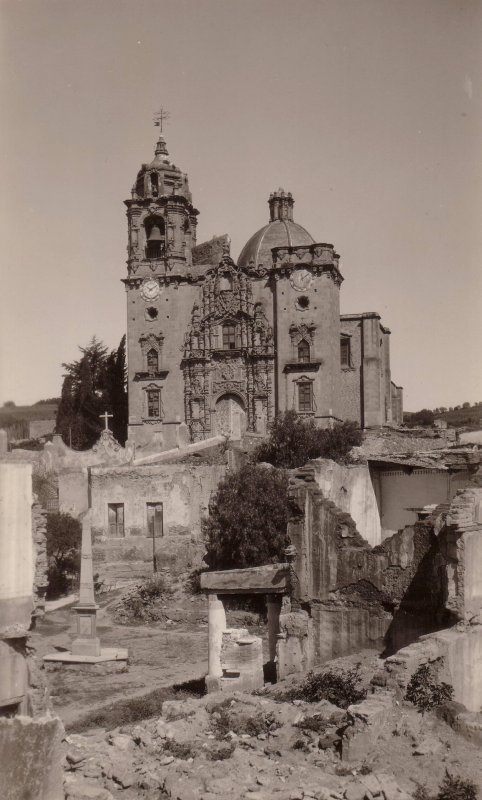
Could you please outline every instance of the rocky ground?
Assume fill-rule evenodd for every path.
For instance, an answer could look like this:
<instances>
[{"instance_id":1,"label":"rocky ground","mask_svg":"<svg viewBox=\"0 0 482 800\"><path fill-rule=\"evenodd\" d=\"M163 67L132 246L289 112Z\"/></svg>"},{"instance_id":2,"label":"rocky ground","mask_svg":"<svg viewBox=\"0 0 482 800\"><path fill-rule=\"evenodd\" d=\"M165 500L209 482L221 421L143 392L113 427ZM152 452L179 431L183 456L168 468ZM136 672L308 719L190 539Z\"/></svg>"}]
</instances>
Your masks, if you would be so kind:
<instances>
[{"instance_id":1,"label":"rocky ground","mask_svg":"<svg viewBox=\"0 0 482 800\"><path fill-rule=\"evenodd\" d=\"M188 682L182 695L170 695L173 684L192 681L192 688L207 669L207 628L205 600L197 595L194 600L176 588L163 608L165 619L152 625L116 625L111 611L119 597L105 598L98 629L104 645L129 646L130 664L127 673L109 675L62 669L47 674L56 710L66 725L65 788L69 800L135 800L269 800L304 800L409 800L421 783L435 796L446 772L472 780L482 789L482 750L461 736L433 712L424 714L369 681L380 670L381 661L370 651L323 666L342 673L356 666L368 697L345 710L325 700L311 703L295 698L300 676L265 689L256 695L236 693L191 697ZM35 638L39 653L68 645L74 629L68 609L59 609L40 623ZM140 698L157 689L156 703L151 704L145 718L129 719L129 698ZM100 724L94 713L107 706L124 708L121 725L111 713ZM230 624L246 625L249 619L243 612L233 612ZM162 702L164 688L168 697L179 696Z\"/></svg>"},{"instance_id":2,"label":"rocky ground","mask_svg":"<svg viewBox=\"0 0 482 800\"><path fill-rule=\"evenodd\" d=\"M446 771L480 782L482 774L482 754L476 747L459 737L444 723L432 715L421 716L413 707L398 705L392 696L381 691L345 711L324 700L311 704L298 700L281 702L268 692L259 696L237 693L227 695L218 693L203 698L164 702L161 716L111 731L98 730L66 736L66 794L71 800L124 798L130 800L137 798L184 800L270 800L301 800L308 798L323 800L410 800L418 784L427 784L430 791L436 791Z\"/></svg>"}]
</instances>

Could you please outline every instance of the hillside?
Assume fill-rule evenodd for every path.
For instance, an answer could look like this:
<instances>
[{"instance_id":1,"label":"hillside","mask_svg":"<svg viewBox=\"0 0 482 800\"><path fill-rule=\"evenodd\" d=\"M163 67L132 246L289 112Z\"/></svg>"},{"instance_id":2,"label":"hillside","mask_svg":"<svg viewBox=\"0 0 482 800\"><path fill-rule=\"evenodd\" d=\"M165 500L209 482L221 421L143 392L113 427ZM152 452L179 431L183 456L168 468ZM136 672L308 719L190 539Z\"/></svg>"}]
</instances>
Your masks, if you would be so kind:
<instances>
[{"instance_id":1,"label":"hillside","mask_svg":"<svg viewBox=\"0 0 482 800\"><path fill-rule=\"evenodd\" d=\"M35 420L51 420L56 418L58 403L51 400L51 402L41 402L28 406L3 405L0 409L0 428L7 430L9 440L27 438L29 435L29 423Z\"/></svg>"},{"instance_id":2,"label":"hillside","mask_svg":"<svg viewBox=\"0 0 482 800\"><path fill-rule=\"evenodd\" d=\"M482 403L464 408L460 407L443 411L436 409L430 412L435 419L444 419L450 427L465 427L469 429L477 429L482 427ZM415 422L414 417L418 418L423 412L404 412L404 423L410 425ZM418 423L423 422L419 418Z\"/></svg>"}]
</instances>

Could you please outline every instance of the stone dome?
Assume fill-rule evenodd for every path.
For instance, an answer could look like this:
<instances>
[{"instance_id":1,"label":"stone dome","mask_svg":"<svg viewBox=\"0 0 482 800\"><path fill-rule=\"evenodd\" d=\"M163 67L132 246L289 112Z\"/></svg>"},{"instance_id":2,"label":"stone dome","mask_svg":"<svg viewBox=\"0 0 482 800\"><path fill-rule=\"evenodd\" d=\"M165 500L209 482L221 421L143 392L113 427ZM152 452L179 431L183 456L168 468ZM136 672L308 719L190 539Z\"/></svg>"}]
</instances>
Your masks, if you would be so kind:
<instances>
[{"instance_id":1,"label":"stone dome","mask_svg":"<svg viewBox=\"0 0 482 800\"><path fill-rule=\"evenodd\" d=\"M286 193L281 188L276 192L272 193L268 201L270 208L270 222L255 233L244 246L238 260L238 266L245 267L252 265L269 267L272 261L271 249L275 247L288 247L314 244L315 241L305 228L293 221L293 207L294 201L291 193Z\"/></svg>"}]
</instances>

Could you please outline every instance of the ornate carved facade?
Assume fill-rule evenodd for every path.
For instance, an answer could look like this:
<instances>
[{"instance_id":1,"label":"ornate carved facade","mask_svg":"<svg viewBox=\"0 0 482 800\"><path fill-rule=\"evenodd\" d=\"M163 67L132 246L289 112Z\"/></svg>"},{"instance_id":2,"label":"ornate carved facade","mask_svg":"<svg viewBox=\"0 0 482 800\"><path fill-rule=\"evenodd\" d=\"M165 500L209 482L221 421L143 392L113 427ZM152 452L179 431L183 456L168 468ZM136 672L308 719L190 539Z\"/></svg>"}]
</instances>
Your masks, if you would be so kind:
<instances>
[{"instance_id":1,"label":"ornate carved facade","mask_svg":"<svg viewBox=\"0 0 482 800\"><path fill-rule=\"evenodd\" d=\"M194 305L183 348L184 404L185 418L193 442L220 433L229 433L230 420L223 415L222 398L237 399L241 414L245 413L245 421L241 425L245 430L264 433L273 415L274 348L273 333L260 303L254 303L251 281L245 270L238 269L226 251L219 265L207 271L203 285L201 303Z\"/></svg>"}]
</instances>

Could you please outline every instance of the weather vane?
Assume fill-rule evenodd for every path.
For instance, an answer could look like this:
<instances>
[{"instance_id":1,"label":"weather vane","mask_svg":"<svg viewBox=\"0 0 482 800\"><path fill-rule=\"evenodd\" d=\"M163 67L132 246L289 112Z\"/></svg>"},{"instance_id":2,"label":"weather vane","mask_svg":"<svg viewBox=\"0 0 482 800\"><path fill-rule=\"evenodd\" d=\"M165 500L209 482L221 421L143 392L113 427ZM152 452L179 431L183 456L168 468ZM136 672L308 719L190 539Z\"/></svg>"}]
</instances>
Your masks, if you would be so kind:
<instances>
[{"instance_id":1,"label":"weather vane","mask_svg":"<svg viewBox=\"0 0 482 800\"><path fill-rule=\"evenodd\" d=\"M170 113L161 106L158 112L155 113L153 117L154 125L160 127L160 132L163 133L163 125L170 117Z\"/></svg>"}]
</instances>

